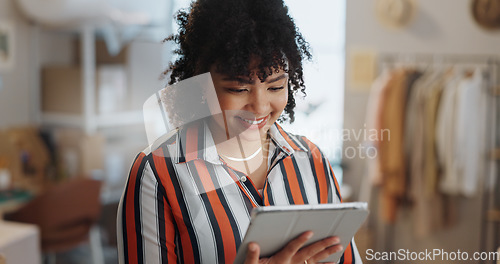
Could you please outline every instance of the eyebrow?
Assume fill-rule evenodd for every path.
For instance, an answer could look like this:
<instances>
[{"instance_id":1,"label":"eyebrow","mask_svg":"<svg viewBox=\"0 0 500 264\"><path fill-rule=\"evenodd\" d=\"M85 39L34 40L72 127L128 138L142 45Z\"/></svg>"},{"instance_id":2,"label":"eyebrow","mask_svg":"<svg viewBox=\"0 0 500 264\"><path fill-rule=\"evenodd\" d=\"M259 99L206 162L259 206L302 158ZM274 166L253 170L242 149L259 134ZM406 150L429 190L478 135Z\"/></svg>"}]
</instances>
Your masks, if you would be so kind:
<instances>
[{"instance_id":1,"label":"eyebrow","mask_svg":"<svg viewBox=\"0 0 500 264\"><path fill-rule=\"evenodd\" d=\"M223 78L224 81L236 81L240 83L249 84L254 84L255 81L252 81L252 80L239 77L226 77L228 78ZM266 79L265 82L268 83L273 83L277 81L281 80L288 77L288 74L286 73L281 74L281 75L269 80Z\"/></svg>"}]
</instances>

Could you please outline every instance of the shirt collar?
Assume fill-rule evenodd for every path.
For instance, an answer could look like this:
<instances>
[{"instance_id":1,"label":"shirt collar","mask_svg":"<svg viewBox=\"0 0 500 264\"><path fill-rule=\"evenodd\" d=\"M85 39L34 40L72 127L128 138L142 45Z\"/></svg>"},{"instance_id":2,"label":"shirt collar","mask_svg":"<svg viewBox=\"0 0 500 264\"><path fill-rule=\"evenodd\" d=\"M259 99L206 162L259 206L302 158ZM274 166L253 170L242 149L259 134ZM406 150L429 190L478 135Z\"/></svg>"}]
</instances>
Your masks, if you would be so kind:
<instances>
[{"instance_id":1,"label":"shirt collar","mask_svg":"<svg viewBox=\"0 0 500 264\"><path fill-rule=\"evenodd\" d=\"M211 132L206 122L198 121L177 130L175 141L171 145L176 147L170 149L176 153L171 153L171 154L175 163L183 163L199 159L201 159L214 164L223 164L219 157ZM296 151L301 151L308 152L307 148L302 144L297 136L285 132L278 124L274 123L271 127L269 131L270 138L277 148L284 152L288 156L292 155Z\"/></svg>"},{"instance_id":2,"label":"shirt collar","mask_svg":"<svg viewBox=\"0 0 500 264\"><path fill-rule=\"evenodd\" d=\"M283 130L283 128L276 123L274 123L269 130L269 134L276 146L289 156L293 154L295 150L296 151L301 151L308 152L307 148L300 142L299 137L288 133Z\"/></svg>"}]
</instances>

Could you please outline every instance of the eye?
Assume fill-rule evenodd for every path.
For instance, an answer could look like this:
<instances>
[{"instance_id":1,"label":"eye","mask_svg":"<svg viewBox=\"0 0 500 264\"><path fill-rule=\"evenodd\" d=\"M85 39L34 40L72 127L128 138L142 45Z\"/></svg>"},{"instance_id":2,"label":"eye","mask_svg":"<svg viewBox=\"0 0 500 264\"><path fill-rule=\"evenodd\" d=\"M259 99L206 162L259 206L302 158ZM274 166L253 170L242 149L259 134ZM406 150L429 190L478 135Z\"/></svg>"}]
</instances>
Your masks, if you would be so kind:
<instances>
[{"instance_id":1,"label":"eye","mask_svg":"<svg viewBox=\"0 0 500 264\"><path fill-rule=\"evenodd\" d=\"M279 86L281 87L272 87L268 88L268 90L273 91L278 91L284 89L284 86Z\"/></svg>"},{"instance_id":2,"label":"eye","mask_svg":"<svg viewBox=\"0 0 500 264\"><path fill-rule=\"evenodd\" d=\"M226 90L232 93L242 93L248 90L244 88L227 88Z\"/></svg>"}]
</instances>

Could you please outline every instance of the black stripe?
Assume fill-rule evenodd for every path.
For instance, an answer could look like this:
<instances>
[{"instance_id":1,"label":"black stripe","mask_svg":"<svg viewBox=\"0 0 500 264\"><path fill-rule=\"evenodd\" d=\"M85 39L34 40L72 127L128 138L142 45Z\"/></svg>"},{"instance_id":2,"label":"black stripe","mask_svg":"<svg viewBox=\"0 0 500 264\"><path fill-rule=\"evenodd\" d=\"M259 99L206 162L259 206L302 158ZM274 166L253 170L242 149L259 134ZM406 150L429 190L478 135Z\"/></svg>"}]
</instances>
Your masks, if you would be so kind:
<instances>
[{"instance_id":1,"label":"black stripe","mask_svg":"<svg viewBox=\"0 0 500 264\"><path fill-rule=\"evenodd\" d=\"M298 138L294 135L290 134L287 132L285 132L295 145L300 149L303 149L300 147L301 145L297 139Z\"/></svg>"},{"instance_id":2,"label":"black stripe","mask_svg":"<svg viewBox=\"0 0 500 264\"><path fill-rule=\"evenodd\" d=\"M270 205L275 205L274 198L273 199L273 194L271 186L268 182L267 184L267 194L268 200Z\"/></svg>"},{"instance_id":3,"label":"black stripe","mask_svg":"<svg viewBox=\"0 0 500 264\"><path fill-rule=\"evenodd\" d=\"M273 143L275 147L274 152L271 159L271 164L275 164L273 163L275 162L277 157L279 156L277 155L281 152L277 150L280 148L277 145L274 141L273 139L272 143Z\"/></svg>"},{"instance_id":4,"label":"black stripe","mask_svg":"<svg viewBox=\"0 0 500 264\"><path fill-rule=\"evenodd\" d=\"M171 211L171 206L168 199L167 193L157 172L156 166L154 162L150 162L150 165L158 183L157 188L158 212L158 218L160 237L160 245L162 249L164 248L165 250L161 250L161 255L162 263L168 263L168 247L166 244L166 238L165 233L166 231L164 215L165 205L163 202L163 198L165 198L166 203L168 207L169 211L172 215L173 219L173 215ZM174 223L175 236L178 237L178 231L177 226L174 219L173 225ZM163 151L168 151L165 145L163 145L162 148ZM160 214L161 211L164 214ZM150 160L153 161L153 159Z\"/></svg>"},{"instance_id":5,"label":"black stripe","mask_svg":"<svg viewBox=\"0 0 500 264\"><path fill-rule=\"evenodd\" d=\"M194 255L194 259L196 263L201 263L200 253L199 248L192 223L191 224L189 213L185 201L184 202L182 191L177 178L171 159L167 157L165 157L166 166L173 185L178 204L179 204L182 215L183 222L187 229ZM165 148L164 151L168 151Z\"/></svg>"},{"instance_id":6,"label":"black stripe","mask_svg":"<svg viewBox=\"0 0 500 264\"><path fill-rule=\"evenodd\" d=\"M352 264L355 264L356 263L356 259L355 258L353 246L352 241L350 243L351 254Z\"/></svg>"},{"instance_id":7,"label":"black stripe","mask_svg":"<svg viewBox=\"0 0 500 264\"><path fill-rule=\"evenodd\" d=\"M315 183L316 190L317 196L317 201L319 205L321 202L321 196L319 183L318 176L315 169L315 164L313 154L311 149L308 149L308 157L310 164L310 168L311 166L312 173ZM302 137L300 140L303 144L304 146L308 146L304 139ZM327 178L327 176L325 173L325 178ZM325 180L328 181L328 179Z\"/></svg>"},{"instance_id":8,"label":"black stripe","mask_svg":"<svg viewBox=\"0 0 500 264\"><path fill-rule=\"evenodd\" d=\"M187 134L187 130L186 128L182 128L179 132L179 144L178 142L179 148L179 153L178 162L180 163L184 163L186 160L185 154L186 148L186 142L187 142L186 138Z\"/></svg>"},{"instance_id":9,"label":"black stripe","mask_svg":"<svg viewBox=\"0 0 500 264\"><path fill-rule=\"evenodd\" d=\"M131 263L128 257L128 241L127 234L128 234L126 226L127 226L127 221L126 214L127 208L126 199L128 195L129 191L128 187L130 183L130 179L133 167L137 161L138 157L139 158L140 154L138 154L135 158L131 169L128 176L125 190L123 198L122 207L122 230L123 240L124 260L126 264L127 264Z\"/></svg>"},{"instance_id":10,"label":"black stripe","mask_svg":"<svg viewBox=\"0 0 500 264\"><path fill-rule=\"evenodd\" d=\"M158 206L157 207L158 210L157 215L159 234L160 251L161 263L165 264L168 263L168 250L169 250L166 244L165 222L166 220L164 215L165 211L163 199L164 198L159 190L160 186L160 184L159 183L156 192L156 197ZM157 170L152 170L155 171Z\"/></svg>"},{"instance_id":11,"label":"black stripe","mask_svg":"<svg viewBox=\"0 0 500 264\"><path fill-rule=\"evenodd\" d=\"M284 161L280 161L280 166L281 172L283 176L283 179L287 196L290 204L295 204L295 202L294 202L291 190L289 183L288 175L287 175L283 162Z\"/></svg>"},{"instance_id":12,"label":"black stripe","mask_svg":"<svg viewBox=\"0 0 500 264\"><path fill-rule=\"evenodd\" d=\"M209 164L208 164L207 168L216 189L217 194L222 205L229 220L236 246L236 249L238 249L241 243L241 240L240 231L236 222L236 220L233 214L230 210L229 205L223 193L218 181L216 172L215 171L213 165Z\"/></svg>"},{"instance_id":13,"label":"black stripe","mask_svg":"<svg viewBox=\"0 0 500 264\"><path fill-rule=\"evenodd\" d=\"M141 207L140 194L140 190L145 164L148 159L144 158L143 159L138 169L135 185L134 194L134 212L135 230L135 234L137 238L137 251L138 263L144 263L143 241L141 227L141 213L140 211Z\"/></svg>"},{"instance_id":14,"label":"black stripe","mask_svg":"<svg viewBox=\"0 0 500 264\"><path fill-rule=\"evenodd\" d=\"M345 250L341 257L339 261L339 264L343 264L344 262L344 258Z\"/></svg>"},{"instance_id":15,"label":"black stripe","mask_svg":"<svg viewBox=\"0 0 500 264\"><path fill-rule=\"evenodd\" d=\"M309 203L307 197L303 180L299 169L297 164L295 156L292 155L292 161L299 186L300 190L304 203L304 204L308 204Z\"/></svg>"},{"instance_id":16,"label":"black stripe","mask_svg":"<svg viewBox=\"0 0 500 264\"><path fill-rule=\"evenodd\" d=\"M225 263L225 258L223 240L221 230L216 218L215 213L209 199L206 191L201 181L200 176L198 173L194 162L189 162L188 165L190 168L191 173L199 192L206 209L212 228L213 233L214 233L217 252L218 263ZM213 190L208 190L211 191Z\"/></svg>"},{"instance_id":17,"label":"black stripe","mask_svg":"<svg viewBox=\"0 0 500 264\"><path fill-rule=\"evenodd\" d=\"M247 196L241 188L239 188L241 193L242 193L242 198L243 196L245 204L247 211L248 215L251 215L251 213L254 207L253 206L251 202L250 198L247 197Z\"/></svg>"},{"instance_id":18,"label":"black stripe","mask_svg":"<svg viewBox=\"0 0 500 264\"><path fill-rule=\"evenodd\" d=\"M257 203L259 205L263 205L263 200L258 191L255 187L249 180L246 181L241 183L244 185L245 185L252 196ZM233 170L236 175L240 178L244 176L248 178L245 174L239 171Z\"/></svg>"},{"instance_id":19,"label":"black stripe","mask_svg":"<svg viewBox=\"0 0 500 264\"><path fill-rule=\"evenodd\" d=\"M176 231L175 236L175 244L176 250L175 250L177 257L177 261L178 263L182 263L184 261L184 257L180 235L178 227L175 221L174 222L174 227Z\"/></svg>"}]
</instances>

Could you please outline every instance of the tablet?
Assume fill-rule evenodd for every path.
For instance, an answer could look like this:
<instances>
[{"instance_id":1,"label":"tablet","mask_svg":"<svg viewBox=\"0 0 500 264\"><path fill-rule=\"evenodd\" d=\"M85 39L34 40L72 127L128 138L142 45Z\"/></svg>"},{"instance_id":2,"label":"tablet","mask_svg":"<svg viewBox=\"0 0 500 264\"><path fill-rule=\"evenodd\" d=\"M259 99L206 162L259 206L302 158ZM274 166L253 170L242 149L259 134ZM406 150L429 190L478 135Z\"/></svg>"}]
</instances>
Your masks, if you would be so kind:
<instances>
[{"instance_id":1,"label":"tablet","mask_svg":"<svg viewBox=\"0 0 500 264\"><path fill-rule=\"evenodd\" d=\"M314 235L306 244L307 245L330 236L338 236L344 249L344 251L361 225L365 220L368 214L367 203L357 202L355 203L323 204L313 205L267 206L255 208L252 212L251 221L241 245L240 246L234 263L238 264L243 263L247 254L248 243L255 242L259 244L261 250L260 253L261 258L271 256L280 250L290 241L306 231L313 231ZM322 262L338 262L342 255L343 251L333 254Z\"/></svg>"}]
</instances>

